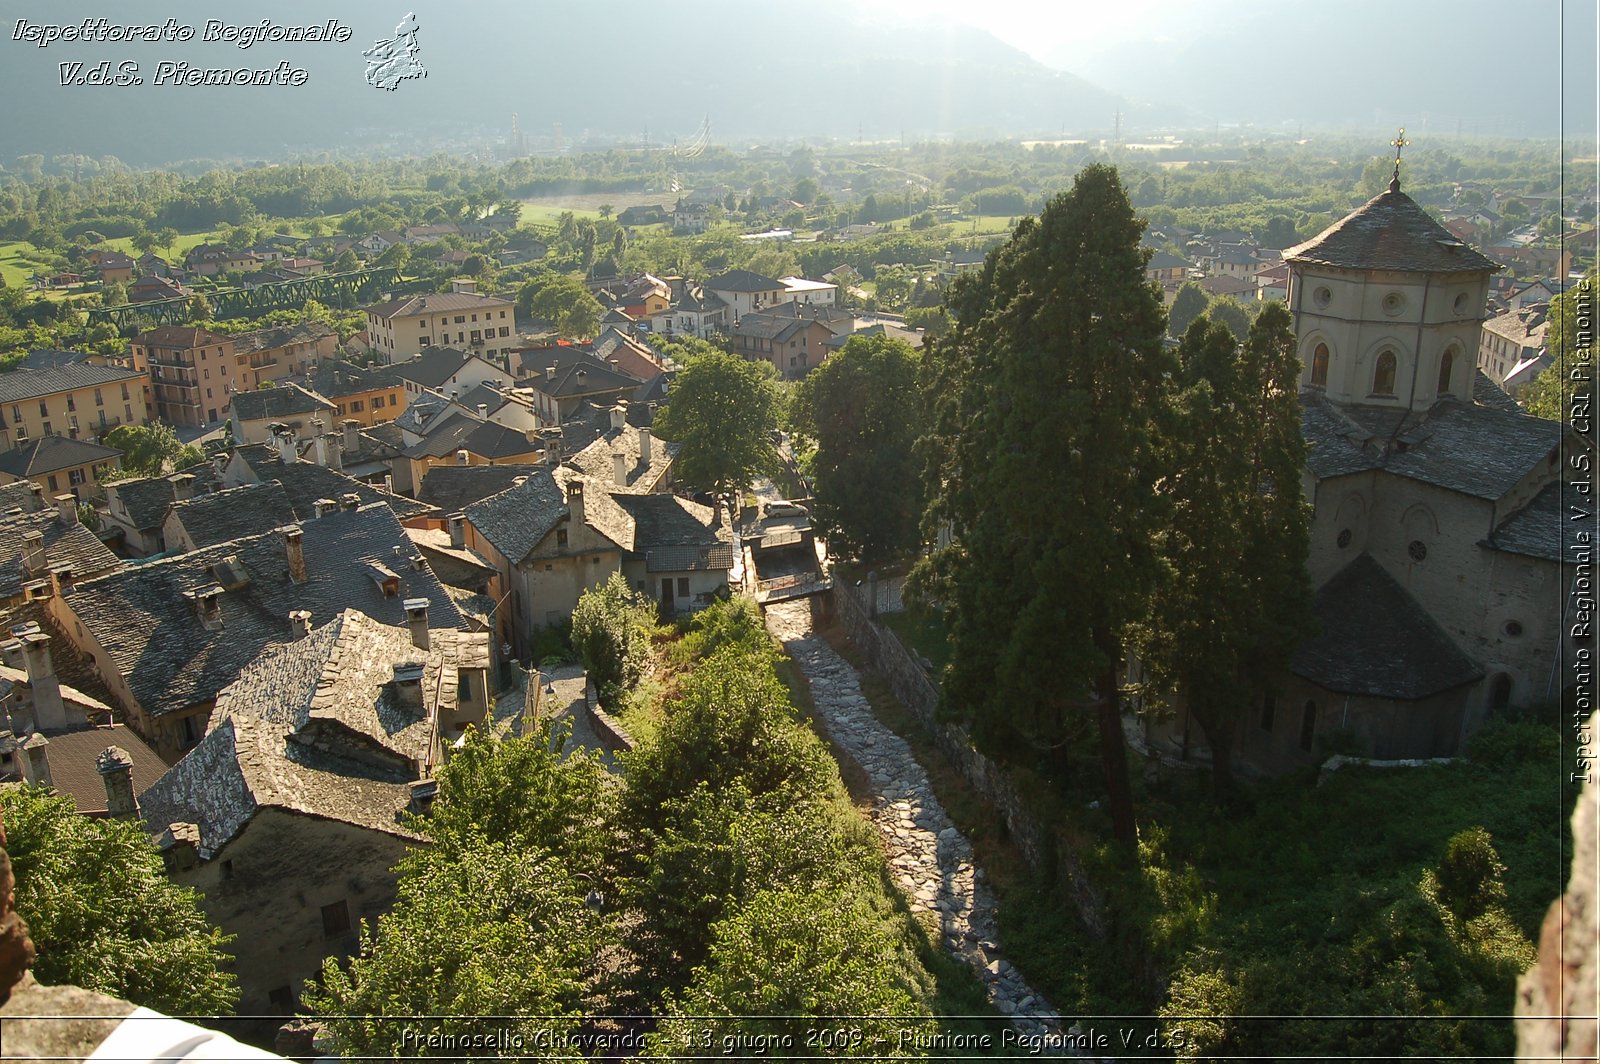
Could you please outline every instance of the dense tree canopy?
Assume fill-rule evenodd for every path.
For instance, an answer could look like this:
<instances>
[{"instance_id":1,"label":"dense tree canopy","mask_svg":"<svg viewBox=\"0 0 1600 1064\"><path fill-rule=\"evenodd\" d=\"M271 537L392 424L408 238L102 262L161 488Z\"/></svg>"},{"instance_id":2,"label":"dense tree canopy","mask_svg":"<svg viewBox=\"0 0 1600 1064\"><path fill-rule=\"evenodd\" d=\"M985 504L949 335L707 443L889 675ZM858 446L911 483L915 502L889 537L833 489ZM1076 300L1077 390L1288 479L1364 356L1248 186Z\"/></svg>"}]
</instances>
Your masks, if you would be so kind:
<instances>
[{"instance_id":1,"label":"dense tree canopy","mask_svg":"<svg viewBox=\"0 0 1600 1064\"><path fill-rule=\"evenodd\" d=\"M44 984L71 984L116 996L173 1015L229 1014L239 998L233 975L221 967L230 959L223 951L229 939L207 923L195 891L172 884L143 826L135 821L87 818L78 814L72 798L25 786L0 788L0 806L16 883L15 907L27 924L38 954L33 973Z\"/></svg>"},{"instance_id":2,"label":"dense tree canopy","mask_svg":"<svg viewBox=\"0 0 1600 1064\"><path fill-rule=\"evenodd\" d=\"M202 461L205 455L198 447L182 444L171 427L163 423L154 423L148 426L122 425L112 429L105 437L106 445L123 451L122 470L134 476L158 476L172 469Z\"/></svg>"},{"instance_id":3,"label":"dense tree canopy","mask_svg":"<svg viewBox=\"0 0 1600 1064\"><path fill-rule=\"evenodd\" d=\"M816 452L810 463L814 485L816 518L835 554L873 561L911 553L917 545L925 492L913 447L924 422L918 379L920 359L906 342L880 336L853 338L800 382L789 415L797 430L816 441Z\"/></svg>"},{"instance_id":4,"label":"dense tree canopy","mask_svg":"<svg viewBox=\"0 0 1600 1064\"><path fill-rule=\"evenodd\" d=\"M955 541L918 566L916 582L947 604L953 655L945 687L948 704L970 718L979 743L1006 757L1029 756L1060 764L1067 740L1088 709L1096 718L1116 835L1131 840L1134 830L1117 678L1129 625L1143 617L1159 567L1152 544L1165 518L1155 420L1176 367L1161 345L1167 323L1158 293L1145 281L1141 231L1114 169L1095 165L1080 173L1071 191L1050 202L1040 219L1023 219L1009 243L990 256L981 273L956 282L949 301L955 322L948 337L933 343L925 389L933 414L928 448L933 501L927 516L930 537L948 524Z\"/></svg>"},{"instance_id":5,"label":"dense tree canopy","mask_svg":"<svg viewBox=\"0 0 1600 1064\"><path fill-rule=\"evenodd\" d=\"M732 354L719 351L703 353L681 371L672 388L669 405L658 415L657 430L662 438L676 442L680 448L674 466L674 479L685 486L723 496L742 492L756 477L770 470L776 457L772 437L777 421L777 395L770 364L749 362Z\"/></svg>"}]
</instances>

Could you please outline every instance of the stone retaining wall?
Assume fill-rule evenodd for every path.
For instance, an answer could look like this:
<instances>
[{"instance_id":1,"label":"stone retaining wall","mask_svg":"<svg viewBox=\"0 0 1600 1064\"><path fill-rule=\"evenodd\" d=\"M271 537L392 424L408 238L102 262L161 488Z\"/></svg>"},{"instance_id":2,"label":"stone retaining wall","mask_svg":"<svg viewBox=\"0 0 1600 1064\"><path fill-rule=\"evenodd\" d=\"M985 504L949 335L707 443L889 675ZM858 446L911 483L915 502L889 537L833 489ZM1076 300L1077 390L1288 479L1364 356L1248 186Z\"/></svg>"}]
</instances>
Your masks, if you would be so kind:
<instances>
[{"instance_id":1,"label":"stone retaining wall","mask_svg":"<svg viewBox=\"0 0 1600 1064\"><path fill-rule=\"evenodd\" d=\"M898 701L914 714L942 754L957 768L979 796L999 810L1008 831L1031 868L1044 874L1057 874L1072 897L1090 934L1103 938L1106 929L1103 903L1087 877L1075 850L1055 832L1039 821L1024 801L1004 769L978 751L964 728L938 719L939 689L893 632L869 618L862 599L866 590L836 586L828 597L827 612L836 615L852 642L863 650L870 664L883 676Z\"/></svg>"},{"instance_id":2,"label":"stone retaining wall","mask_svg":"<svg viewBox=\"0 0 1600 1064\"><path fill-rule=\"evenodd\" d=\"M597 738L610 752L633 751L636 742L619 720L607 713L599 703L594 685L591 681L586 684L585 697L585 704L591 725Z\"/></svg>"}]
</instances>

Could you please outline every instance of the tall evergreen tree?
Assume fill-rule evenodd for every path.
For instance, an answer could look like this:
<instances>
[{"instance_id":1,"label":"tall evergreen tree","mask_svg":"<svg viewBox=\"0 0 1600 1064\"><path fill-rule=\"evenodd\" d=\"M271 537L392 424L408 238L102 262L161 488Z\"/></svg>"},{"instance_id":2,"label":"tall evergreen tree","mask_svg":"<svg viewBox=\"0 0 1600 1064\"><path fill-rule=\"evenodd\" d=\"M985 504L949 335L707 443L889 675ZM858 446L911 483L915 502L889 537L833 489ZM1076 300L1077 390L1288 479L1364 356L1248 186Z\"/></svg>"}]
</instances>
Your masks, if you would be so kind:
<instances>
[{"instance_id":1,"label":"tall evergreen tree","mask_svg":"<svg viewBox=\"0 0 1600 1064\"><path fill-rule=\"evenodd\" d=\"M1232 790L1232 753L1239 723L1272 695L1270 685L1308 630L1312 592L1306 568L1310 514L1300 487L1307 449L1301 433L1297 389L1299 365L1290 315L1282 303L1265 306L1240 347L1229 327L1204 315L1189 326L1179 347L1182 387L1168 441L1172 475L1164 486L1173 506L1173 519L1160 540L1169 572L1157 591L1144 657L1154 678L1181 694L1212 749L1215 797L1224 801Z\"/></svg>"},{"instance_id":2,"label":"tall evergreen tree","mask_svg":"<svg viewBox=\"0 0 1600 1064\"><path fill-rule=\"evenodd\" d=\"M977 742L1004 757L1033 750L1064 772L1068 739L1086 710L1094 714L1116 836L1131 841L1135 828L1121 717L1120 669L1130 626L1144 616L1159 569L1154 532L1163 525L1155 419L1176 368L1162 345L1167 320L1158 291L1145 281L1141 229L1113 167L1092 165L1036 219L1022 219L1009 243L990 255L981 273L957 282L949 300L955 324L926 357L925 386L933 415L927 444L932 497L924 531L950 528L954 542L919 565L916 584L948 604L954 648L945 688L950 706L969 717Z\"/></svg>"}]
</instances>

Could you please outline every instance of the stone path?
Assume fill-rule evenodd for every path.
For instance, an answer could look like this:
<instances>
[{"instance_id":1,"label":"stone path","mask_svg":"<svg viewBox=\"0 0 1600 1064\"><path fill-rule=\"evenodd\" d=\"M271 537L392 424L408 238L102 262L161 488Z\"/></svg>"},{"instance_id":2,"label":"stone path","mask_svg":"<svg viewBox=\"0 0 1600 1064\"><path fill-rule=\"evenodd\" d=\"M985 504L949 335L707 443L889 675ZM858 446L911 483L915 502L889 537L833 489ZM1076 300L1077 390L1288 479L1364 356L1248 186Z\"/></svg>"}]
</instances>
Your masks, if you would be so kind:
<instances>
[{"instance_id":1,"label":"stone path","mask_svg":"<svg viewBox=\"0 0 1600 1064\"><path fill-rule=\"evenodd\" d=\"M1003 958L996 940L996 899L976 865L970 841L958 831L935 796L925 772L905 742L877 720L860 688L856 671L812 630L809 598L769 605L765 623L807 677L816 709L834 742L859 764L869 778L875 796L871 816L882 837L895 878L915 913L931 913L938 919L943 947L972 968L985 986L990 1002L1025 1035L1060 1038L1061 1030L1053 1007Z\"/></svg>"}]
</instances>

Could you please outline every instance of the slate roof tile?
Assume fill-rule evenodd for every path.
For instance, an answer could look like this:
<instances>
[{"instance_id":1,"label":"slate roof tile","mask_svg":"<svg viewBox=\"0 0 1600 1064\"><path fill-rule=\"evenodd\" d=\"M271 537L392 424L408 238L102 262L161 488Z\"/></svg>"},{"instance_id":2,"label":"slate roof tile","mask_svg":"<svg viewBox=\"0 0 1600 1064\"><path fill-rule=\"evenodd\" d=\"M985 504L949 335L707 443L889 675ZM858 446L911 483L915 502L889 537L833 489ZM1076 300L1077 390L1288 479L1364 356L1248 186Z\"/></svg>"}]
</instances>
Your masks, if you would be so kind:
<instances>
[{"instance_id":1,"label":"slate roof tile","mask_svg":"<svg viewBox=\"0 0 1600 1064\"><path fill-rule=\"evenodd\" d=\"M1345 269L1445 273L1474 273L1495 271L1503 268L1454 236L1391 182L1390 188L1372 199L1312 239L1282 252L1285 260Z\"/></svg>"}]
</instances>

